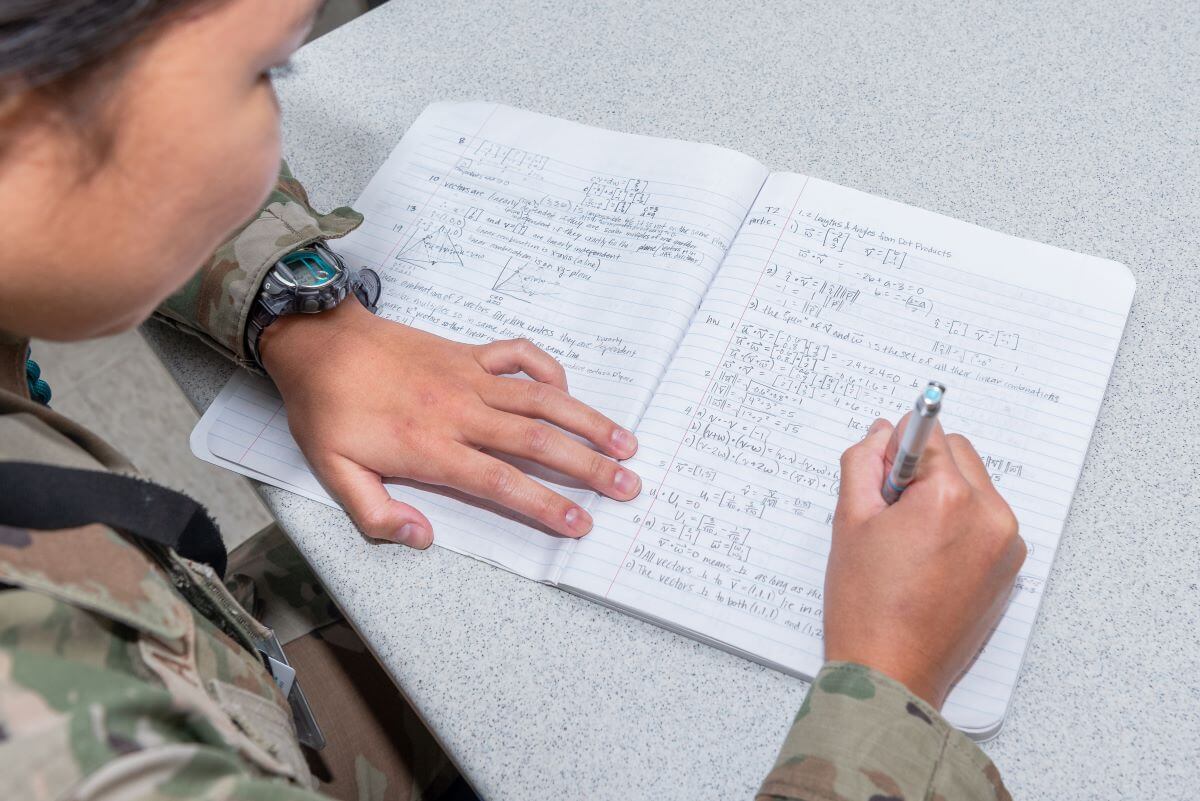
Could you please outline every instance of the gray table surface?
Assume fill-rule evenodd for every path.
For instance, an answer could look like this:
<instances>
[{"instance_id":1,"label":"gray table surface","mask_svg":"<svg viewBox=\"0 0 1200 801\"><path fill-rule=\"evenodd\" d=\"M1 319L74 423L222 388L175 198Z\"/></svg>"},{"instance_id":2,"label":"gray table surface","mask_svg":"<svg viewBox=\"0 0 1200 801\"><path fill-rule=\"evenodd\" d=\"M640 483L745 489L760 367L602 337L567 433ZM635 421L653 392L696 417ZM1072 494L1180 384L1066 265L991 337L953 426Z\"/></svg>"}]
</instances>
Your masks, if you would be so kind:
<instances>
[{"instance_id":1,"label":"gray table surface","mask_svg":"<svg viewBox=\"0 0 1200 801\"><path fill-rule=\"evenodd\" d=\"M1008 721L1000 735L985 746L1017 798L1191 798L1200 772L1200 606L1197 589L1200 560L1200 362L1197 275L1200 229L1200 19L1186 3L1032 2L928 4L750 3L738 6L692 0L660 4L397 0L304 48L281 86L288 157L319 207L352 202L424 105L440 99L486 99L625 131L716 143L751 154L772 168L800 171L1016 235L1124 262L1138 278L1137 296ZM766 772L807 688L806 684L572 596L438 548L422 553L366 543L339 511L266 487L266 500L465 774L487 799L746 799ZM150 336L191 399L205 408L231 369L195 343L151 326Z\"/></svg>"}]
</instances>

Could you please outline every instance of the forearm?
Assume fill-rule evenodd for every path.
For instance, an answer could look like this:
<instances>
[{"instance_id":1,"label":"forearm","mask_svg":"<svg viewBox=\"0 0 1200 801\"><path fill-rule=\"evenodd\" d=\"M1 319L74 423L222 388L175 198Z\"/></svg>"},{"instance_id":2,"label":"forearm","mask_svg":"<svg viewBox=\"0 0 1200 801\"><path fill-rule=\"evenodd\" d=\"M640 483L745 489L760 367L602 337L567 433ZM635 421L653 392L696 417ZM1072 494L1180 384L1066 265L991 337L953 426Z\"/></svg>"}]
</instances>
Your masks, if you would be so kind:
<instances>
[{"instance_id":1,"label":"forearm","mask_svg":"<svg viewBox=\"0 0 1200 801\"><path fill-rule=\"evenodd\" d=\"M340 207L327 214L320 214L312 208L304 188L291 174L286 164L281 165L279 181L258 214L221 245L187 284L161 304L154 317L195 336L229 357L248 367L256 366L246 350L245 333L247 318L267 272L284 255L318 240L339 238L361 224L362 216L349 207Z\"/></svg>"},{"instance_id":2,"label":"forearm","mask_svg":"<svg viewBox=\"0 0 1200 801\"><path fill-rule=\"evenodd\" d=\"M873 798L929 799L940 798L968 801L1007 801L1010 797L994 765L973 742L946 722L937 711L896 682L868 668L850 663L828 663L816 677L785 741L776 764L760 788L758 800L789 799L808 801L866 801Z\"/></svg>"}]
</instances>

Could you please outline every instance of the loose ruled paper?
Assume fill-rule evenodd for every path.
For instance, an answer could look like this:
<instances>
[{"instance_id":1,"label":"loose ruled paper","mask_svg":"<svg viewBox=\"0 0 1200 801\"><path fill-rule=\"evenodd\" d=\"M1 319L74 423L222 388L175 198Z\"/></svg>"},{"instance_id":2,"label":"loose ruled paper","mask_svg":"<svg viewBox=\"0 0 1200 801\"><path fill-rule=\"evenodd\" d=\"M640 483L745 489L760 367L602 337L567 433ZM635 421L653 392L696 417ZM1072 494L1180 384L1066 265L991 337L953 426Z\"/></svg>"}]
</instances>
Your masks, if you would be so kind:
<instances>
[{"instance_id":1,"label":"loose ruled paper","mask_svg":"<svg viewBox=\"0 0 1200 801\"><path fill-rule=\"evenodd\" d=\"M525 336L555 356L566 368L572 393L627 427L635 426L768 171L748 156L710 146L615 133L489 103L439 103L426 108L354 205L366 216L364 225L344 239L330 243L351 266L377 269L385 285L379 310L385 317L459 341L474 343ZM214 403L200 425L207 435L195 445L198 455L332 504L309 470L287 430L286 414L270 382L238 375ZM394 486L391 494L419 507L432 520L438 545L491 561L534 579L551 580L569 542L455 497L411 486ZM594 494L543 477L557 489L587 506Z\"/></svg>"},{"instance_id":2,"label":"loose ruled paper","mask_svg":"<svg viewBox=\"0 0 1200 801\"><path fill-rule=\"evenodd\" d=\"M942 418L946 429L967 434L979 450L999 490L1015 509L1029 553L1005 615L970 671L957 685L943 710L952 723L980 737L998 730L1013 689L1106 386L1134 290L1129 271L1115 263L1024 241L803 176L776 173L767 181L637 430L642 447L631 466L643 476L644 494L629 505L602 499L593 509L597 529L576 545L559 582L792 672L812 676L823 662L822 591L842 450L861 438L875 417L899 418L930 378L949 387Z\"/></svg>"}]
</instances>

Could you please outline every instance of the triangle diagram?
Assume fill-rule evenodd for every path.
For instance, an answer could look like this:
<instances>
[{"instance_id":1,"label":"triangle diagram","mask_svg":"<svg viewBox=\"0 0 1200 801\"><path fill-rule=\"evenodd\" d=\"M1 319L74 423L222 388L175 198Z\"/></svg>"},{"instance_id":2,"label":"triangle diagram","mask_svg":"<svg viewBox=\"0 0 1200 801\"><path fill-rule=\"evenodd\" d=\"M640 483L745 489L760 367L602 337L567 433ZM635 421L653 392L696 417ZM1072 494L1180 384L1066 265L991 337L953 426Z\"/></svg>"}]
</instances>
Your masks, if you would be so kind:
<instances>
[{"instance_id":1,"label":"triangle diagram","mask_svg":"<svg viewBox=\"0 0 1200 801\"><path fill-rule=\"evenodd\" d=\"M460 249L444 226L435 231L418 238L411 239L395 257L396 261L404 262L414 266L429 267L449 265L463 267Z\"/></svg>"}]
</instances>

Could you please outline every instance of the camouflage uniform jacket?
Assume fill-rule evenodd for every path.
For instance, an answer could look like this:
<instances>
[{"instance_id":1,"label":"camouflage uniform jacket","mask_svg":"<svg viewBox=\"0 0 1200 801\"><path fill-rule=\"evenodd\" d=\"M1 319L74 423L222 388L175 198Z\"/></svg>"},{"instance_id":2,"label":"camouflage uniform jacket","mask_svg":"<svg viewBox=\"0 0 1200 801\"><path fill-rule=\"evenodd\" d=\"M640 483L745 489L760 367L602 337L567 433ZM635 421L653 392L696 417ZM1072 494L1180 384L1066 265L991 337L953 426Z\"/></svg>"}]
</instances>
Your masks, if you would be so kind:
<instances>
[{"instance_id":1,"label":"camouflage uniform jacket","mask_svg":"<svg viewBox=\"0 0 1200 801\"><path fill-rule=\"evenodd\" d=\"M244 799L251 801L318 800L296 737L290 709L252 645L267 631L246 612L208 566L186 560L168 549L135 541L108 526L93 524L70 530L36 531L0 526L0 799ZM350 208L318 215L285 167L278 186L257 217L235 234L184 289L165 303L160 313L242 363L248 363L241 335L252 300L265 274L280 256L317 239L342 236L362 220ZM0 459L137 475L133 466L99 437L30 398L25 378L27 339L0 333Z\"/></svg>"},{"instance_id":2,"label":"camouflage uniform jacket","mask_svg":"<svg viewBox=\"0 0 1200 801\"><path fill-rule=\"evenodd\" d=\"M243 799L253 801L318 798L297 744L288 707L251 646L263 631L208 569L166 550L134 542L119 532L98 524L67 531L31 531L0 527L0 799ZM901 685L859 665L831 664L822 669L792 726L777 763L760 790L760 799L1007 799L996 770L979 749ZM278 187L259 215L223 246L188 285L164 304L159 315L248 366L242 334L253 297L269 267L283 254L319 238L344 235L362 219L348 208L317 214L285 167ZM0 460L28 461L133 474L133 466L94 434L30 399L24 379L25 339L0 334Z\"/></svg>"}]
</instances>

